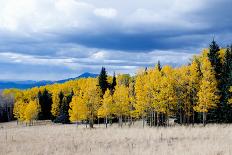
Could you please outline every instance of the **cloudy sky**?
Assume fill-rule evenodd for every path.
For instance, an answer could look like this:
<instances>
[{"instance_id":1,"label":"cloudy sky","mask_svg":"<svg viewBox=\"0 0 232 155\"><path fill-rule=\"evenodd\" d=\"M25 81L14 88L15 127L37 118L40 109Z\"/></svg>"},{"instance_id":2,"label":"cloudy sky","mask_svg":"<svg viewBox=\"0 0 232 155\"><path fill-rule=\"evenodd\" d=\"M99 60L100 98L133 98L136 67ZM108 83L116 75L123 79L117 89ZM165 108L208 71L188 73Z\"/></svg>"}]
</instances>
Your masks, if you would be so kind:
<instances>
[{"instance_id":1,"label":"cloudy sky","mask_svg":"<svg viewBox=\"0 0 232 155\"><path fill-rule=\"evenodd\" d=\"M193 54L199 53L201 49L207 47L214 35L220 46L225 46L231 43L232 39L232 0L125 0L18 0L0 0L0 80L54 80L75 77L84 72L98 73L103 65L105 66L110 74L115 71L117 73L134 73L138 68L146 66L153 66L159 59L162 64L179 65L186 64Z\"/></svg>"}]
</instances>

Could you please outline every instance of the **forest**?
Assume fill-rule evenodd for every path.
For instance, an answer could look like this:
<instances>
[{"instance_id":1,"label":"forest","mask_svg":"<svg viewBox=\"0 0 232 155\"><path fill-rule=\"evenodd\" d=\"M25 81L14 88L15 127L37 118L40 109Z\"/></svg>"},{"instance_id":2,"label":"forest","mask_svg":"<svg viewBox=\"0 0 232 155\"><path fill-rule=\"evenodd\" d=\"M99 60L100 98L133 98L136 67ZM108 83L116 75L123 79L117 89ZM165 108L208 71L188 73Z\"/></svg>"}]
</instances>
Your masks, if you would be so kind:
<instances>
[{"instance_id":1,"label":"forest","mask_svg":"<svg viewBox=\"0 0 232 155\"><path fill-rule=\"evenodd\" d=\"M107 75L107 70L103 67L98 78L85 78L69 81L62 84L53 84L24 90L14 89L7 89L3 91L3 96L13 96L14 100L14 105L13 114L19 123L25 123L31 125L37 120L51 120L56 123L74 123L79 124L84 123L93 129L95 123L104 123L106 127L114 122L118 122L119 127L123 127L125 121L130 127L137 120L142 120L144 126L169 126L169 122L170 118L174 118L176 123L187 125L194 125L194 123L203 123L204 127L208 123L232 123L232 46L222 48L213 40L209 47L205 49L198 55L194 55L188 64L178 67L173 67L169 65L161 65L162 62L158 62L152 67L140 68L134 76L127 74L119 74L111 76Z\"/></svg>"}]
</instances>

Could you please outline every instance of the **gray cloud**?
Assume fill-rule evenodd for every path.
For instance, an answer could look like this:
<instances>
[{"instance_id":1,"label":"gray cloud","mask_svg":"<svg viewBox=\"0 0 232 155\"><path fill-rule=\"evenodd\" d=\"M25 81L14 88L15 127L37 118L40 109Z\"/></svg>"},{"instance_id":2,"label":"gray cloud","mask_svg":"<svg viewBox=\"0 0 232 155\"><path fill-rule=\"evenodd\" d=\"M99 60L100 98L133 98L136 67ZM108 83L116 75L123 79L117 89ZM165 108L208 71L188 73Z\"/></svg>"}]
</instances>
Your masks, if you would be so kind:
<instances>
[{"instance_id":1,"label":"gray cloud","mask_svg":"<svg viewBox=\"0 0 232 155\"><path fill-rule=\"evenodd\" d=\"M151 66L159 60L164 64L179 65L187 63L190 58L193 54L199 53L201 49L207 47L214 35L223 47L231 43L232 27L232 17L230 9L232 2L231 0L168 0L156 1L152 0L142 1L136 0L120 1L110 0L106 1L100 0L33 0L2 0L0 3L1 8L0 13L0 43L1 79L13 78L20 79L60 79L72 76L76 76L82 72L87 71L98 73L101 66L106 66L110 72L127 72L131 73L140 67Z\"/></svg>"}]
</instances>

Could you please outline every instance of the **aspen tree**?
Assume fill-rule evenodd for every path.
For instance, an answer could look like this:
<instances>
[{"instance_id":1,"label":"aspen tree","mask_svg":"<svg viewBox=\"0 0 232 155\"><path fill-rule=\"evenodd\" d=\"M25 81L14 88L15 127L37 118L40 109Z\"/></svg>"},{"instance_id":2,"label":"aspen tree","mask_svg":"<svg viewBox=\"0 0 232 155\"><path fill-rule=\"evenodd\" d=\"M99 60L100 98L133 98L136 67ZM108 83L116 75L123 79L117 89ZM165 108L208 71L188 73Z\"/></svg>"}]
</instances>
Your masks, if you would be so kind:
<instances>
[{"instance_id":1,"label":"aspen tree","mask_svg":"<svg viewBox=\"0 0 232 155\"><path fill-rule=\"evenodd\" d=\"M14 106L13 113L15 117L15 119L16 117L18 121L24 121L24 114L27 104L21 100L20 100L16 101L16 102Z\"/></svg>"},{"instance_id":2,"label":"aspen tree","mask_svg":"<svg viewBox=\"0 0 232 155\"><path fill-rule=\"evenodd\" d=\"M26 122L31 124L32 121L36 119L37 119L39 111L40 111L40 109L39 105L37 101L33 100L34 101L30 101L26 106L24 113L24 119Z\"/></svg>"},{"instance_id":3,"label":"aspen tree","mask_svg":"<svg viewBox=\"0 0 232 155\"><path fill-rule=\"evenodd\" d=\"M189 123L190 121L190 116L192 115L191 92L190 80L191 76L190 70L190 66L183 66L177 69L176 70L175 76L176 80L177 83L175 87L178 98L177 104L179 120L181 124L184 123Z\"/></svg>"},{"instance_id":4,"label":"aspen tree","mask_svg":"<svg viewBox=\"0 0 232 155\"><path fill-rule=\"evenodd\" d=\"M195 57L194 58L191 64L189 70L190 68L190 75L189 79L190 87L191 106L192 116L192 122L193 126L195 122L195 117L194 106L197 104L198 98L197 94L200 88L200 84L202 76L201 70L200 67L200 63L199 58Z\"/></svg>"},{"instance_id":5,"label":"aspen tree","mask_svg":"<svg viewBox=\"0 0 232 155\"><path fill-rule=\"evenodd\" d=\"M88 110L88 117L90 128L93 128L94 121L97 116L97 112L101 104L101 99L100 94L101 96L101 91L99 87L98 88L96 79L90 78L86 80L86 89L84 93L84 97L83 98L85 103L86 103Z\"/></svg>"},{"instance_id":6,"label":"aspen tree","mask_svg":"<svg viewBox=\"0 0 232 155\"><path fill-rule=\"evenodd\" d=\"M162 79L160 83L160 91L158 96L158 100L157 104L158 106L156 107L158 112L160 112L164 114L164 117L162 114L161 120L162 118L161 123L165 123L165 116L167 117L171 115L174 110L175 112L176 107L177 99L174 87L175 83L175 81L173 78L173 69L169 66L165 66L162 68L162 72L163 74ZM167 119L168 121L168 118Z\"/></svg>"},{"instance_id":7,"label":"aspen tree","mask_svg":"<svg viewBox=\"0 0 232 155\"><path fill-rule=\"evenodd\" d=\"M129 113L130 121L129 126L131 126L133 122L133 118L136 118L135 103L136 103L135 94L135 78L131 78L131 80L129 86L129 108L130 112Z\"/></svg>"},{"instance_id":8,"label":"aspen tree","mask_svg":"<svg viewBox=\"0 0 232 155\"><path fill-rule=\"evenodd\" d=\"M159 95L160 89L159 85L160 87L161 78L162 76L160 71L161 67L160 67L159 63L154 67L156 68L151 68L147 70L146 78L146 82L144 86L145 88L146 99L147 105L147 111L150 119L149 120L149 125L152 126L156 124L157 122L156 117L155 117L157 114L156 104L158 100L157 100Z\"/></svg>"},{"instance_id":9,"label":"aspen tree","mask_svg":"<svg viewBox=\"0 0 232 155\"><path fill-rule=\"evenodd\" d=\"M111 91L108 89L107 89L103 97L102 105L101 106L98 110L98 116L102 118L105 118L105 125L107 129L108 119L113 113L113 98L111 94Z\"/></svg>"},{"instance_id":10,"label":"aspen tree","mask_svg":"<svg viewBox=\"0 0 232 155\"><path fill-rule=\"evenodd\" d=\"M70 102L70 107L69 112L70 120L71 122L75 122L77 123L79 121L87 120L87 114L88 110L86 105L83 100L82 95L77 94L73 93L76 95L72 98L71 104Z\"/></svg>"},{"instance_id":11,"label":"aspen tree","mask_svg":"<svg viewBox=\"0 0 232 155\"><path fill-rule=\"evenodd\" d=\"M60 109L59 111L60 107L60 96L59 98L60 90L56 87L54 87L52 91L52 103L51 112L54 117L57 117L59 115Z\"/></svg>"},{"instance_id":12,"label":"aspen tree","mask_svg":"<svg viewBox=\"0 0 232 155\"><path fill-rule=\"evenodd\" d=\"M122 127L122 120L123 116L128 116L129 114L129 90L126 86L122 85L118 85L115 87L115 91L113 97L115 103L114 110L115 114L119 119L119 126Z\"/></svg>"},{"instance_id":13,"label":"aspen tree","mask_svg":"<svg viewBox=\"0 0 232 155\"><path fill-rule=\"evenodd\" d=\"M135 88L135 95L136 93L135 97L136 101L135 106L135 110L137 114L138 117L142 117L143 123L143 127L144 125L145 119L147 107L146 96L145 90L144 86L146 82L145 77L145 72L141 70L137 73L136 77Z\"/></svg>"},{"instance_id":14,"label":"aspen tree","mask_svg":"<svg viewBox=\"0 0 232 155\"><path fill-rule=\"evenodd\" d=\"M202 64L201 70L203 75L200 87L198 94L199 99L197 104L194 108L195 111L204 113L203 114L203 124L205 127L207 113L210 109L215 108L217 107L217 103L219 100L217 85L217 80L216 82L214 70L211 65L210 60L209 62L208 58L204 58Z\"/></svg>"}]
</instances>

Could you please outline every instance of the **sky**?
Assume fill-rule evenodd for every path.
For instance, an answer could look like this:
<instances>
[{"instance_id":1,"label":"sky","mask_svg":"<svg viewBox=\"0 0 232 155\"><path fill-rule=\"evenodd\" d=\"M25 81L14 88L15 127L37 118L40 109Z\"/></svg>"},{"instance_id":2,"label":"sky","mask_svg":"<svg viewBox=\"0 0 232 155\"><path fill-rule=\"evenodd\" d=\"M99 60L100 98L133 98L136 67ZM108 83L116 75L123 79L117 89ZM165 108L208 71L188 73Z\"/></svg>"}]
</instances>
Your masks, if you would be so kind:
<instances>
[{"instance_id":1,"label":"sky","mask_svg":"<svg viewBox=\"0 0 232 155\"><path fill-rule=\"evenodd\" d=\"M33 0L0 0L0 80L55 80L75 77L84 72L99 73L102 66L106 67L109 74L115 73L135 73L138 68L145 67L154 66L158 60L163 64L168 64L174 66L180 66L188 63L194 54L199 54L203 48L207 48L214 36L220 46L226 46L232 43L232 13L231 8L232 4L232 0L121 0Z\"/></svg>"}]
</instances>

